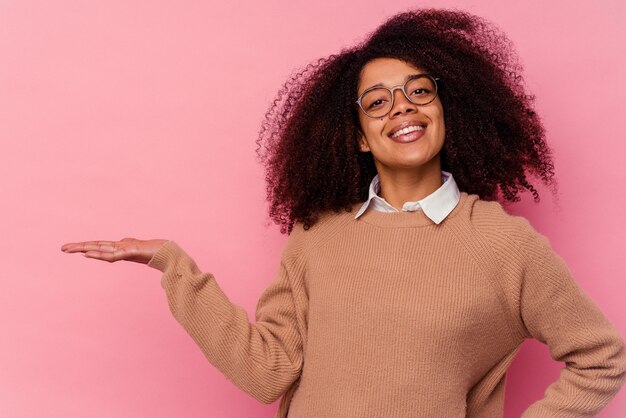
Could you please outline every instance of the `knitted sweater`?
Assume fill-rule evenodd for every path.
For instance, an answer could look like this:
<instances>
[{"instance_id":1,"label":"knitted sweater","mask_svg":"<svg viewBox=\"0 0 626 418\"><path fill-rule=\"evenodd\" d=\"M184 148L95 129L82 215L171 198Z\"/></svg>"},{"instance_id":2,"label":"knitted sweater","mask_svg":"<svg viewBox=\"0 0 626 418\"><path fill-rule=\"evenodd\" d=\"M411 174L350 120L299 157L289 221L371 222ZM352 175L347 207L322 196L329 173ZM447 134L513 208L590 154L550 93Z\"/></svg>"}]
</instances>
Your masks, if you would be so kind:
<instances>
[{"instance_id":1,"label":"knitted sweater","mask_svg":"<svg viewBox=\"0 0 626 418\"><path fill-rule=\"evenodd\" d=\"M548 387L544 398L529 406L522 418L593 417L612 399L626 378L626 350L621 336L587 295L581 291L562 260L524 218L507 214L499 203L479 200L478 196L462 193L459 204L439 226L420 212L391 213L369 211L354 220L356 211L326 214L309 231L296 224L283 251L279 272L258 301L255 323L250 323L245 310L231 303L210 273L203 273L173 240L165 244L148 264L164 272L162 283L173 315L197 343L209 361L240 388L263 403L270 403L283 396L276 417L303 418L462 418L502 418L505 374L525 338L533 338L548 344L552 358L567 363L558 380Z\"/></svg>"}]
</instances>

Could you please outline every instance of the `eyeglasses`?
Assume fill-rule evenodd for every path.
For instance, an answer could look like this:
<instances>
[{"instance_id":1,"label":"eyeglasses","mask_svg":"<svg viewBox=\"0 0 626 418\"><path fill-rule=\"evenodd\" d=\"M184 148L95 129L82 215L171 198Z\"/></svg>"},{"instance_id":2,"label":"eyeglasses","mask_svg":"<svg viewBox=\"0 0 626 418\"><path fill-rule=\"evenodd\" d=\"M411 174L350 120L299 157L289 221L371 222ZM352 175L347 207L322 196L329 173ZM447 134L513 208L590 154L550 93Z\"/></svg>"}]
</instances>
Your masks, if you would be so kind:
<instances>
[{"instance_id":1,"label":"eyeglasses","mask_svg":"<svg viewBox=\"0 0 626 418\"><path fill-rule=\"evenodd\" d=\"M398 85L390 88L384 87L373 87L366 90L361 94L356 102L367 117L378 118L383 117L390 113L394 104L394 91L400 89L411 103L420 106L426 105L432 102L437 96L437 82L439 79L427 74L419 74L408 79L404 85Z\"/></svg>"}]
</instances>

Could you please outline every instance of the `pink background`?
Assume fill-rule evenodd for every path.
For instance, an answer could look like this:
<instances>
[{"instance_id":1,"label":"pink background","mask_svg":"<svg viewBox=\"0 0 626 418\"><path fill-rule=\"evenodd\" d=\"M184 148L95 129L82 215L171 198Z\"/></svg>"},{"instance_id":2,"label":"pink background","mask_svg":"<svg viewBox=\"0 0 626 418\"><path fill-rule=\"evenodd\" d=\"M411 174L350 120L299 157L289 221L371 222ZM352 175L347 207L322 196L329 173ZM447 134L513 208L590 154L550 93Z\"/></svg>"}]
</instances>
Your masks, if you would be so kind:
<instances>
[{"instance_id":1,"label":"pink background","mask_svg":"<svg viewBox=\"0 0 626 418\"><path fill-rule=\"evenodd\" d=\"M498 23L516 44L554 151L561 196L557 202L544 190L542 203L534 205L529 195L509 210L527 217L566 261L579 283L621 332L626 335L624 260L626 221L624 191L625 122L626 8L621 0L609 1L393 1L238 1L226 6L200 1L0 1L0 166L2 275L0 285L0 417L272 417L277 405L261 405L231 384L209 363L169 312L157 271L134 263L109 264L59 252L63 242L93 239L119 239L125 236L174 239L187 250L204 270L212 271L229 297L252 315L258 297L276 272L284 237L268 224L262 170L255 157L255 139L264 114L277 89L292 71L357 41L392 14L414 6L461 7ZM551 360L546 346L529 340L508 373L505 417L516 417L556 379L562 364ZM612 418L626 416L626 396L622 390L599 417Z\"/></svg>"}]
</instances>

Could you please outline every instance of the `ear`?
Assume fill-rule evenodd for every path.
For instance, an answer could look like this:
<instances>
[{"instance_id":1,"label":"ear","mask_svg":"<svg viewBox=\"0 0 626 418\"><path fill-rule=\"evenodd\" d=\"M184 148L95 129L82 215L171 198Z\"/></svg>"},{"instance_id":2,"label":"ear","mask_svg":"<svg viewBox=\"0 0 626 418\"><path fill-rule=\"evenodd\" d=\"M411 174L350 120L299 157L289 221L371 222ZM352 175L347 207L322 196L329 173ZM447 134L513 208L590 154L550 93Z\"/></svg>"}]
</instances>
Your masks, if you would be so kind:
<instances>
[{"instance_id":1,"label":"ear","mask_svg":"<svg viewBox=\"0 0 626 418\"><path fill-rule=\"evenodd\" d=\"M361 152L370 152L371 150L368 144L367 140L363 134L361 134L361 136L359 140L359 148Z\"/></svg>"}]
</instances>

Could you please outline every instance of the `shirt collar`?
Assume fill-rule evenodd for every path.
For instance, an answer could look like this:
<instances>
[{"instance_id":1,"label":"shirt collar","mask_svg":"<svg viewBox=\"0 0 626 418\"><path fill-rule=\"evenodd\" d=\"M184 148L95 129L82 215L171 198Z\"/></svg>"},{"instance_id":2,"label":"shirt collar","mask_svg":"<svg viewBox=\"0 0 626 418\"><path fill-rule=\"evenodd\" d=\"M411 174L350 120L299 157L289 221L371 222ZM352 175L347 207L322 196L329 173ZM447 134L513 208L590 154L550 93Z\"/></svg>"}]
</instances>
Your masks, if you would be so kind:
<instances>
[{"instance_id":1,"label":"shirt collar","mask_svg":"<svg viewBox=\"0 0 626 418\"><path fill-rule=\"evenodd\" d=\"M404 203L401 211L405 212L416 211L421 209L427 217L437 224L441 223L457 205L460 199L460 192L456 183L451 173L441 170L442 185L432 193L419 201ZM380 180L377 174L370 183L368 199L363 204L355 215L356 220L369 208L382 212L399 212L395 208L378 195L380 191Z\"/></svg>"}]
</instances>

